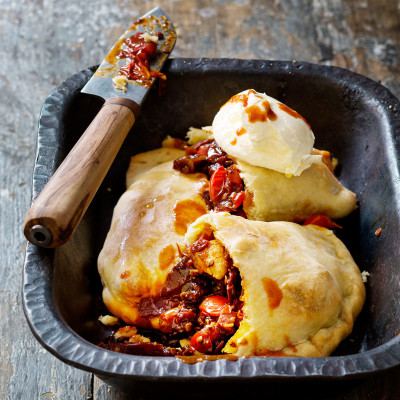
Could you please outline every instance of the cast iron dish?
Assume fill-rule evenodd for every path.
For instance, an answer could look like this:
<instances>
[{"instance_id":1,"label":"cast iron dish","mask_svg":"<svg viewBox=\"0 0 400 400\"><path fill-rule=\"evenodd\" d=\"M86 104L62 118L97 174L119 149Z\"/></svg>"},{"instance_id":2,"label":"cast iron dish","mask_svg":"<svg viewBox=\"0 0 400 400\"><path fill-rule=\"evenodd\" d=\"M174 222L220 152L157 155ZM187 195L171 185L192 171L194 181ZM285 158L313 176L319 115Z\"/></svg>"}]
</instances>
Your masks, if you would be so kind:
<instances>
[{"instance_id":1,"label":"cast iron dish","mask_svg":"<svg viewBox=\"0 0 400 400\"><path fill-rule=\"evenodd\" d=\"M136 381L189 382L205 380L219 382L317 377L321 378L350 377L381 371L400 364L400 274L399 175L400 128L399 101L383 86L364 77L343 69L298 62L284 62L225 59L171 59L164 69L168 77L166 95L159 97L155 88L150 94L135 125L73 238L59 249L44 249L28 244L24 269L23 298L26 317L35 336L46 349L65 362L79 368L93 372L102 379L126 389ZM360 269L370 273L367 285L367 301L352 333L329 358L244 358L234 362L225 359L189 364L176 359L125 355L109 351L96 346L109 332L98 320L98 316L107 313L101 300L101 284L97 271L96 260L109 226L114 205L124 190L124 179L130 156L159 146L166 134L182 138L190 126L199 127L211 124L213 117L223 103L233 95L248 88L263 92L285 103L303 115L311 125L316 137L315 147L329 150L340 161L339 178L346 187L357 193L359 208L340 223L344 228L338 233L349 249ZM93 73L94 67L76 74L56 88L44 102L39 124L37 157L33 178L33 197L36 197L62 160L100 108L101 101L79 92ZM374 232L381 227L381 233L378 237Z\"/></svg>"}]
</instances>

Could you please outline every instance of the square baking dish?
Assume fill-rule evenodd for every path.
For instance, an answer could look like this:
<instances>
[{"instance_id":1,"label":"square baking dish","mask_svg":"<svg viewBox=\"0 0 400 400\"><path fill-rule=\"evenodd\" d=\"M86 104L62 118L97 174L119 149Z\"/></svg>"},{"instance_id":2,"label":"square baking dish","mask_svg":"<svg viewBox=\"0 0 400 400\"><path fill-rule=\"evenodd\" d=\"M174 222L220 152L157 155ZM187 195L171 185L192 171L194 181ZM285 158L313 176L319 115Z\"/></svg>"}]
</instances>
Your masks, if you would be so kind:
<instances>
[{"instance_id":1,"label":"square baking dish","mask_svg":"<svg viewBox=\"0 0 400 400\"><path fill-rule=\"evenodd\" d=\"M311 378L333 379L341 377L362 377L369 373L380 372L400 364L400 291L399 158L400 128L399 101L383 86L367 78L344 69L300 62L224 59L182 59L170 59L164 70L168 78L166 93L160 97L155 87L151 90L140 115L71 241L56 249L43 249L28 243L23 278L23 300L26 317L32 331L41 344L53 354L68 364L94 373L107 382L126 390L138 382L159 382L182 385L205 382L222 384L236 382L306 379ZM163 358L127 355L109 351L95 346L110 333L98 320L99 315L107 313L101 299L101 285L96 262L110 224L113 208L124 190L125 174L131 155L158 147L166 135L183 138L189 128L210 125L216 112L232 95L249 88L265 93L283 102L303 115L312 127L316 138L315 148L329 150L339 161L338 176L342 183L357 194L359 206L356 211L339 223L344 227L338 234L352 254L361 271L368 271L367 300L350 336L342 343L332 356L323 358L257 357L242 358L236 361L222 359L191 364L169 357ZM44 102L39 121L37 154L33 177L33 199L37 196L63 159L101 107L103 101L79 92L95 71L94 67L78 72L55 89ZM380 236L374 233L381 227Z\"/></svg>"}]
</instances>

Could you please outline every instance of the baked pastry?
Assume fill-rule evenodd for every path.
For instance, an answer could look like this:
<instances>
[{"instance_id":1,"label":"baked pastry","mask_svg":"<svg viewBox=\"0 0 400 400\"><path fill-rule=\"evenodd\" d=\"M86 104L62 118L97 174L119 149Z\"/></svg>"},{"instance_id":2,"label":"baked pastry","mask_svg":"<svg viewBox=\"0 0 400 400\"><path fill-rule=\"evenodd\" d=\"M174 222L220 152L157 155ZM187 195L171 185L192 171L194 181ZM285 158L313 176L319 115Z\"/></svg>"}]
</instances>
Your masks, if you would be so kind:
<instances>
[{"instance_id":1,"label":"baked pastry","mask_svg":"<svg viewBox=\"0 0 400 400\"><path fill-rule=\"evenodd\" d=\"M174 168L184 173L200 171L208 175L210 180L209 190L203 194L210 208L217 211L226 211L241 215L253 220L272 221L278 220L289 221L304 221L316 214L322 214L330 218L343 218L356 208L356 195L341 184L334 174L334 169L329 152L313 149L314 135L307 121L298 113L282 103L268 96L249 89L234 96L223 105L216 115L211 128L207 127L202 136L198 130L191 130L188 135L192 146L186 148L186 156L174 161Z\"/></svg>"},{"instance_id":2,"label":"baked pastry","mask_svg":"<svg viewBox=\"0 0 400 400\"><path fill-rule=\"evenodd\" d=\"M134 181L138 179L142 175L154 167L177 158L184 156L184 151L178 148L170 147L162 147L142 153L137 154L131 157L130 163L126 175L126 187L129 188Z\"/></svg>"},{"instance_id":3,"label":"baked pastry","mask_svg":"<svg viewBox=\"0 0 400 400\"><path fill-rule=\"evenodd\" d=\"M361 310L365 299L365 290L360 271L346 248L331 230L311 225L303 226L288 222L267 222L251 221L225 213L210 213L199 218L189 229L186 236L189 247L202 236L202 232L212 230L215 238L223 247L240 273L242 290L241 295L243 317L237 330L222 349L222 353L233 353L239 356L261 355L272 356L276 355L299 356L328 356L352 330L354 320Z\"/></svg>"},{"instance_id":4,"label":"baked pastry","mask_svg":"<svg viewBox=\"0 0 400 400\"><path fill-rule=\"evenodd\" d=\"M174 168L184 173L188 174L201 171L209 177L210 185L204 187L203 195L210 209L217 211L225 211L241 215L253 220L270 221L287 221L302 222L314 215L321 214L333 219L345 217L356 208L356 195L341 184L334 174L329 152L314 150L314 152L324 154L324 158L313 163L298 176L290 176L274 170L254 165L231 157L223 151L213 139L209 138L186 148L186 155L174 161Z\"/></svg>"},{"instance_id":5,"label":"baked pastry","mask_svg":"<svg viewBox=\"0 0 400 400\"><path fill-rule=\"evenodd\" d=\"M154 152L148 152L133 157L127 175L130 185L120 199L114 210L111 226L98 259L98 268L103 284L103 300L110 312L122 319L127 323L148 327L154 327L150 318L140 320L138 309L142 297L156 295L164 284L168 274L179 258L178 248L182 245L188 225L193 222L200 216L208 212L206 204L199 193L202 187L207 181L205 176L200 173L185 175L173 170L171 161L150 168L154 165ZM176 156L176 152L169 149L159 149L155 153L162 159ZM130 183L134 174L137 179ZM137 166L140 166L140 171L135 171Z\"/></svg>"},{"instance_id":6,"label":"baked pastry","mask_svg":"<svg viewBox=\"0 0 400 400\"><path fill-rule=\"evenodd\" d=\"M274 170L256 166L237 160L237 166L243 179L246 196L243 203L243 209L248 219L264 221L287 221L302 222L316 214L322 214L333 219L345 217L356 208L356 195L341 184L334 174L324 162L315 162L298 176L287 177L283 174Z\"/></svg>"},{"instance_id":7,"label":"baked pastry","mask_svg":"<svg viewBox=\"0 0 400 400\"><path fill-rule=\"evenodd\" d=\"M159 355L232 354L239 356L328 356L350 332L365 299L365 290L359 270L343 243L328 229L314 225L299 225L293 222L317 223L318 219L326 226L338 226L328 218L343 218L356 207L356 195L342 185L335 176L329 152L313 149L314 136L306 121L297 113L276 100L250 90L233 97L227 104L234 112L223 112L219 122L212 125L220 130L215 141L210 128L192 131L188 138L191 145L182 150L182 140L166 139L173 148L161 148L133 156L127 174L127 189L115 208L110 230L98 260L99 271L103 285L103 300L109 311L125 323L103 347L132 354Z\"/></svg>"},{"instance_id":8,"label":"baked pastry","mask_svg":"<svg viewBox=\"0 0 400 400\"><path fill-rule=\"evenodd\" d=\"M239 356L328 356L351 331L355 319L362 307L365 297L365 291L360 272L347 249L330 230L312 225L304 226L289 222L270 222L252 221L223 212L213 212L202 216L189 226L179 257L171 263L172 268L162 268L162 263L147 261L146 267L138 262L137 248L124 246L107 255L113 242L108 242L99 259L104 286L104 300L110 311L135 327L128 326L118 329L114 340L103 347L133 354L159 355L232 354ZM154 334L137 331L137 327L154 329ZM140 252L148 253L145 246ZM124 214L117 209L117 216Z\"/></svg>"}]
</instances>

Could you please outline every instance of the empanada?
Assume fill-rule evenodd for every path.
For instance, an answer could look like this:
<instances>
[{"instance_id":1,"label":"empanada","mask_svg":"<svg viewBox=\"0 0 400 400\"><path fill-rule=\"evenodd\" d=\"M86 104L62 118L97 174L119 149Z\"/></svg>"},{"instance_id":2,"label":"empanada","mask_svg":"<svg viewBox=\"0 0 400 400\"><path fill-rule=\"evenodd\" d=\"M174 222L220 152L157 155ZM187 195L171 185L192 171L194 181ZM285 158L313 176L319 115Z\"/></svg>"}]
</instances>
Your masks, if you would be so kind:
<instances>
[{"instance_id":1,"label":"empanada","mask_svg":"<svg viewBox=\"0 0 400 400\"><path fill-rule=\"evenodd\" d=\"M165 348L158 343L146 343L145 354L169 355L186 353L191 355L194 350L207 354L233 354L239 356L328 356L351 331L355 319L362 307L365 297L365 290L359 270L345 246L329 229L313 226L303 226L289 222L265 222L248 220L222 212L203 215L190 225L184 239L162 230L163 234L156 237L158 241L139 249L135 243L141 236L128 235L128 231L141 232L147 226L137 219L128 217L130 205L123 201L118 204L111 233L99 258L99 269L104 285L104 300L109 310L129 324L156 330L163 334ZM137 334L137 330L128 327L118 330L116 337L125 339L116 345L120 352L125 346L141 355L143 336ZM156 258L166 248L174 249L175 240L179 241L181 253L171 257L166 266ZM114 242L115 236L121 244Z\"/></svg>"},{"instance_id":2,"label":"empanada","mask_svg":"<svg viewBox=\"0 0 400 400\"><path fill-rule=\"evenodd\" d=\"M356 208L356 195L342 185L331 170L330 157L329 152L314 151L328 154L327 160L314 162L298 176L290 176L274 170L250 164L241 160L231 157L222 150L215 141L209 139L187 148L185 156L174 161L174 169L189 174L200 170L210 177L210 184L203 194L209 206L216 211L225 211L234 213L243 210L248 219L264 221L288 221L301 222L316 214L322 214L330 218L341 218L346 216ZM235 201L239 198L240 202Z\"/></svg>"},{"instance_id":3,"label":"empanada","mask_svg":"<svg viewBox=\"0 0 400 400\"><path fill-rule=\"evenodd\" d=\"M172 169L172 162L167 162L151 168L154 163L154 151L133 157L128 175L130 185L115 207L110 229L103 248L98 258L98 268L103 284L103 300L110 312L129 323L144 326L153 327L151 319L141 319L138 310L140 299L146 296L153 296L159 293L171 268L175 265L179 257L177 245L182 245L187 226L200 216L208 212L206 205L200 194L202 187L207 181L205 176L200 173L185 175ZM159 149L156 153L164 159L176 156L176 152L169 149ZM131 184L131 179L136 173L136 179ZM138 164L140 171L135 171Z\"/></svg>"},{"instance_id":4,"label":"empanada","mask_svg":"<svg viewBox=\"0 0 400 400\"><path fill-rule=\"evenodd\" d=\"M334 219L344 217L352 212L356 206L356 195L341 184L325 163L321 162L314 163L298 176L287 177L282 173L269 169L253 166L247 163L237 160L237 165L245 185L246 197L243 204L243 208L248 218L253 220L268 221L292 221L301 222L316 214L322 214Z\"/></svg>"},{"instance_id":5,"label":"empanada","mask_svg":"<svg viewBox=\"0 0 400 400\"><path fill-rule=\"evenodd\" d=\"M222 352L233 353L239 356L264 355L269 356L279 355L296 356L328 356L352 330L354 320L361 310L365 297L365 290L360 271L345 246L330 230L314 226L303 226L288 222L267 222L251 221L225 213L210 213L199 218L189 229L186 236L188 246L193 245L203 232L212 229L215 238L223 246L236 268L240 271L242 291L241 299L243 303L243 318L238 329L223 348Z\"/></svg>"}]
</instances>

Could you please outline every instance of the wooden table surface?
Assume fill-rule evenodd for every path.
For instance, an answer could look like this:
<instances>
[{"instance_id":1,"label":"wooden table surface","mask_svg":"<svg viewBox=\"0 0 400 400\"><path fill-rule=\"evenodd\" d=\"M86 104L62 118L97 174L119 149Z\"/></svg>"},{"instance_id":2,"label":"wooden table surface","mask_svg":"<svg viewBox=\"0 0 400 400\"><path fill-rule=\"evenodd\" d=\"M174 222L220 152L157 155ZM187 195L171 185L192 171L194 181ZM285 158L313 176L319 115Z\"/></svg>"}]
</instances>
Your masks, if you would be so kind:
<instances>
[{"instance_id":1,"label":"wooden table surface","mask_svg":"<svg viewBox=\"0 0 400 400\"><path fill-rule=\"evenodd\" d=\"M227 57L290 60L301 60L328 65L341 66L360 73L380 82L400 98L400 2L393 0L318 0L312 1L290 0L175 0L143 1L115 0L0 0L0 31L2 38L0 46L0 113L1 117L0 148L0 322L0 399L109 399L146 398L146 393L124 394L106 385L91 374L66 365L45 351L33 337L25 321L21 305L21 274L26 243L22 233L23 220L30 204L32 167L34 163L38 117L42 103L49 92L65 79L80 70L99 63L104 55L127 27L141 15L155 6L161 6L177 24L179 36L173 57ZM338 384L335 389L323 390L324 386L311 386L297 393L297 399L319 398L326 399L400 399L400 369L364 380ZM278 393L269 391L267 386L262 398L276 397ZM249 387L248 397L253 396Z\"/></svg>"}]
</instances>

